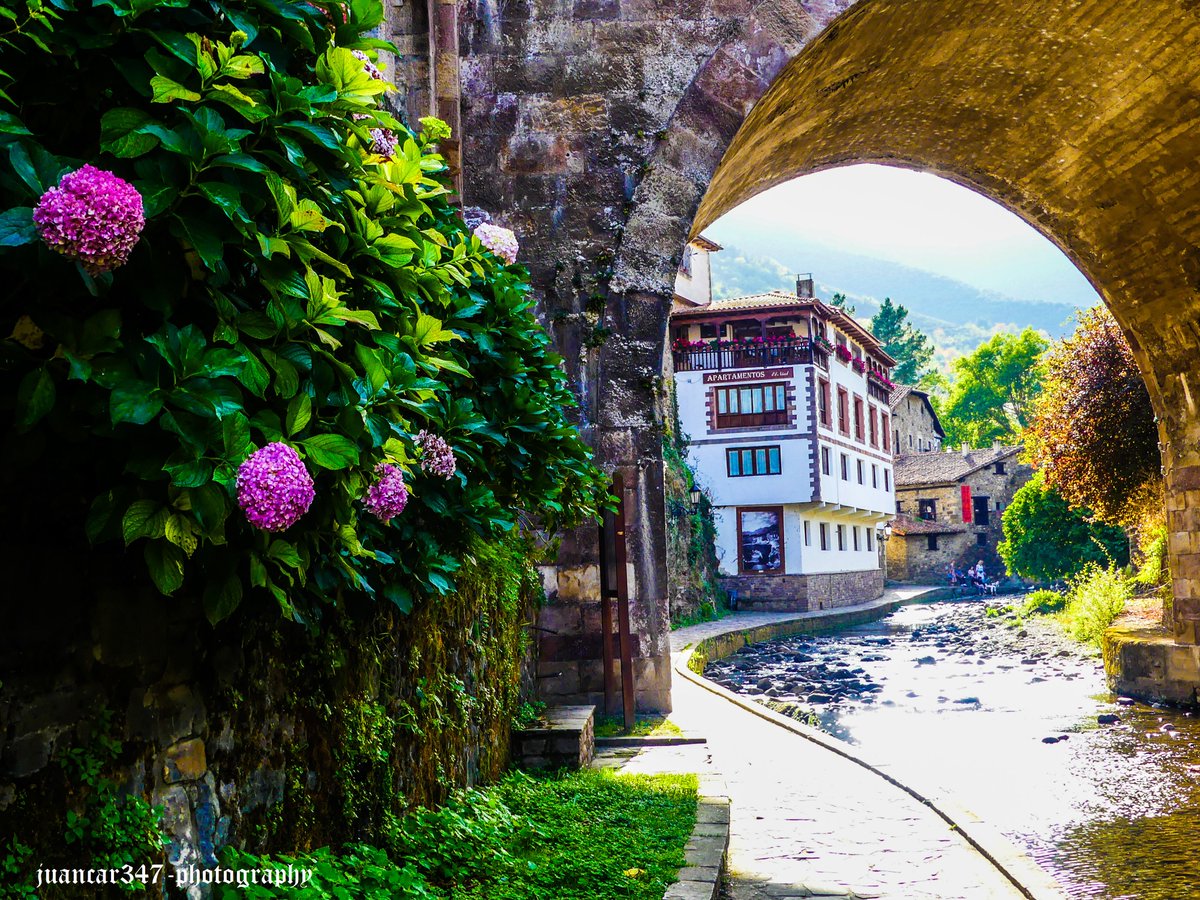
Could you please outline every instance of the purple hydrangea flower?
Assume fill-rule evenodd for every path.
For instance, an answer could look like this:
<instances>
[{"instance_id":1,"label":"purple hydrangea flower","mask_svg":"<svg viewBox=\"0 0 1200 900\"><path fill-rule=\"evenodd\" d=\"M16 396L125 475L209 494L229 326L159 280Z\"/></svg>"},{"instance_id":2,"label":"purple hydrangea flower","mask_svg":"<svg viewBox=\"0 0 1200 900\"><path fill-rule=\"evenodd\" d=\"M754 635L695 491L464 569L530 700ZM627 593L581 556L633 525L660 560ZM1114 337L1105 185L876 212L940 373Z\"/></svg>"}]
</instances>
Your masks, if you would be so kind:
<instances>
[{"instance_id":1,"label":"purple hydrangea flower","mask_svg":"<svg viewBox=\"0 0 1200 900\"><path fill-rule=\"evenodd\" d=\"M408 492L400 468L390 464L382 463L375 468L377 480L372 484L363 500L366 510L385 523L402 513L408 503Z\"/></svg>"},{"instance_id":2,"label":"purple hydrangea flower","mask_svg":"<svg viewBox=\"0 0 1200 900\"><path fill-rule=\"evenodd\" d=\"M456 461L453 451L444 438L423 430L418 433L414 441L420 450L420 459L422 470L427 473L446 479L452 478L456 471Z\"/></svg>"},{"instance_id":3,"label":"purple hydrangea flower","mask_svg":"<svg viewBox=\"0 0 1200 900\"><path fill-rule=\"evenodd\" d=\"M370 130L372 141L370 148L371 152L390 159L394 156L398 143L398 138L393 132L387 129L376 128Z\"/></svg>"},{"instance_id":4,"label":"purple hydrangea flower","mask_svg":"<svg viewBox=\"0 0 1200 900\"><path fill-rule=\"evenodd\" d=\"M488 223L484 223L477 226L474 230L474 234L486 248L509 264L515 263L519 247L517 239L512 230Z\"/></svg>"},{"instance_id":5,"label":"purple hydrangea flower","mask_svg":"<svg viewBox=\"0 0 1200 900\"><path fill-rule=\"evenodd\" d=\"M33 211L33 220L46 244L57 252L80 263L89 274L99 275L125 264L145 225L143 198L132 185L110 172L87 165L62 177L59 187L51 188L42 195Z\"/></svg>"},{"instance_id":6,"label":"purple hydrangea flower","mask_svg":"<svg viewBox=\"0 0 1200 900\"><path fill-rule=\"evenodd\" d=\"M293 447L276 441L267 445L249 456L239 467L237 477L238 502L250 523L263 530L274 532L284 531L293 524L310 508L315 496L314 481Z\"/></svg>"},{"instance_id":7,"label":"purple hydrangea flower","mask_svg":"<svg viewBox=\"0 0 1200 900\"><path fill-rule=\"evenodd\" d=\"M359 49L352 51L353 56L364 63L364 71L372 78L378 80L384 80L384 75L377 65L372 62L367 54Z\"/></svg>"}]
</instances>

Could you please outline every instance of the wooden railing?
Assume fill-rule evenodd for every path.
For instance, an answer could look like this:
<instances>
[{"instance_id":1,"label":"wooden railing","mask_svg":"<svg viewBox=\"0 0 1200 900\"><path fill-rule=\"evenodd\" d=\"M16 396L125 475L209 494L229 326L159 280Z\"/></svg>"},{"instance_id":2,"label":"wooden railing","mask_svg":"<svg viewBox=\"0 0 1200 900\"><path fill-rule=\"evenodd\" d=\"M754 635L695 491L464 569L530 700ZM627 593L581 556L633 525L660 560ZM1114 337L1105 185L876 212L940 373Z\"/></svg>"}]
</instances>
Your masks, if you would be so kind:
<instances>
[{"instance_id":1,"label":"wooden railing","mask_svg":"<svg viewBox=\"0 0 1200 900\"><path fill-rule=\"evenodd\" d=\"M757 368L774 366L815 364L827 370L829 363L829 352L821 346L813 346L806 340L798 340L756 344L732 344L725 346L682 347L673 350L674 368L676 372Z\"/></svg>"}]
</instances>

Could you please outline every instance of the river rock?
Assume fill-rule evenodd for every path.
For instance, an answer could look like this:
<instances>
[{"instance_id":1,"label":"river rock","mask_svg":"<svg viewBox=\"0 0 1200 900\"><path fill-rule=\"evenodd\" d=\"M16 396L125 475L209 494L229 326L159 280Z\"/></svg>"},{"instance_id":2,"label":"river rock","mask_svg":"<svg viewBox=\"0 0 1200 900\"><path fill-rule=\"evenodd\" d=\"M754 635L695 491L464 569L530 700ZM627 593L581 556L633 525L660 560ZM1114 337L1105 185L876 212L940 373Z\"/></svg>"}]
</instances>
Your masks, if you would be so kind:
<instances>
[{"instance_id":1,"label":"river rock","mask_svg":"<svg viewBox=\"0 0 1200 900\"><path fill-rule=\"evenodd\" d=\"M1100 714L1097 718L1098 724L1102 725L1115 724L1119 721L1119 716L1115 714Z\"/></svg>"}]
</instances>

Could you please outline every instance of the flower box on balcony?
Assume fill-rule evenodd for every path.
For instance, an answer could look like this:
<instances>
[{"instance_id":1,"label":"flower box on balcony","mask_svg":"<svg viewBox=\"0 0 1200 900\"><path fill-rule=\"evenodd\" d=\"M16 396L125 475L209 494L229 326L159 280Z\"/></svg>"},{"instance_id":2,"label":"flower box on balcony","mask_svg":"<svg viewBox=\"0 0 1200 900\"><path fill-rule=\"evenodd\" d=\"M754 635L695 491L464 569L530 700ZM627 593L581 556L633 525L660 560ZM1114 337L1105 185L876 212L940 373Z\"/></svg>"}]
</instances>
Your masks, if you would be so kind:
<instances>
[{"instance_id":1,"label":"flower box on balcony","mask_svg":"<svg viewBox=\"0 0 1200 900\"><path fill-rule=\"evenodd\" d=\"M846 346L839 344L835 351L838 358L840 360L844 363L848 364L852 358L852 355L850 351Z\"/></svg>"},{"instance_id":2,"label":"flower box on balcony","mask_svg":"<svg viewBox=\"0 0 1200 900\"><path fill-rule=\"evenodd\" d=\"M860 374L866 373L866 366L862 359L854 358L851 364L854 371Z\"/></svg>"}]
</instances>

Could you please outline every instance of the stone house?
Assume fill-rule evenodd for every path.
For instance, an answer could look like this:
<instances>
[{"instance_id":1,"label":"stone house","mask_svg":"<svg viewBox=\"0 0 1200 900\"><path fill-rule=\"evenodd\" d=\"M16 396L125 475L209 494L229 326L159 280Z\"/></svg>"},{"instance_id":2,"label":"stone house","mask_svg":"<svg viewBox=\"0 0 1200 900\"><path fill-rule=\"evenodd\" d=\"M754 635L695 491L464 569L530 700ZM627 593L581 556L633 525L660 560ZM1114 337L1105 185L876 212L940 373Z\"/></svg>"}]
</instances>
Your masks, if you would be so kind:
<instances>
[{"instance_id":1,"label":"stone house","mask_svg":"<svg viewBox=\"0 0 1200 900\"><path fill-rule=\"evenodd\" d=\"M1003 538L1001 517L1015 493L1032 476L1032 469L1018 459L1023 447L995 445L989 449L901 454L895 459L896 518L892 521L890 538L886 543L887 576L890 580L930 583L943 582L948 564L955 561L964 570L982 559L989 573L1004 574L1004 568L995 548Z\"/></svg>"},{"instance_id":2,"label":"stone house","mask_svg":"<svg viewBox=\"0 0 1200 900\"><path fill-rule=\"evenodd\" d=\"M890 393L889 402L892 416L893 446L896 454L909 453L937 452L941 451L945 435L938 416L931 403L929 393L917 387L908 385L896 385Z\"/></svg>"}]
</instances>

